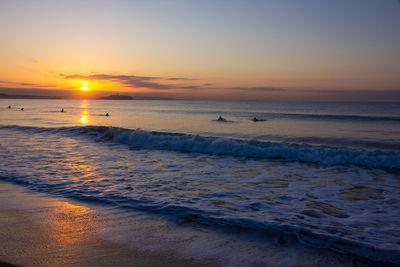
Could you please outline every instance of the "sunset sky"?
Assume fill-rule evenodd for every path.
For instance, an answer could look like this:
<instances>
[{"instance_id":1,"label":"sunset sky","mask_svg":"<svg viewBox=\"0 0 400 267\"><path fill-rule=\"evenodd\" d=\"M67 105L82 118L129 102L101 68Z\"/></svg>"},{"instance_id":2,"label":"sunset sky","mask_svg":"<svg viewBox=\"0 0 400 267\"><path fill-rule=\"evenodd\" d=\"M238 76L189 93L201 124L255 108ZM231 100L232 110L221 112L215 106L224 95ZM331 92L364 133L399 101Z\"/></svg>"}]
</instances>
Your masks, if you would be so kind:
<instances>
[{"instance_id":1,"label":"sunset sky","mask_svg":"<svg viewBox=\"0 0 400 267\"><path fill-rule=\"evenodd\" d=\"M0 92L9 94L46 92L51 93L91 94L110 91L133 95L142 95L181 98L201 98L288 100L365 100L400 101L400 2L396 0L304 0L224 1L220 0L206 1L121 1L40 1L0 0Z\"/></svg>"}]
</instances>

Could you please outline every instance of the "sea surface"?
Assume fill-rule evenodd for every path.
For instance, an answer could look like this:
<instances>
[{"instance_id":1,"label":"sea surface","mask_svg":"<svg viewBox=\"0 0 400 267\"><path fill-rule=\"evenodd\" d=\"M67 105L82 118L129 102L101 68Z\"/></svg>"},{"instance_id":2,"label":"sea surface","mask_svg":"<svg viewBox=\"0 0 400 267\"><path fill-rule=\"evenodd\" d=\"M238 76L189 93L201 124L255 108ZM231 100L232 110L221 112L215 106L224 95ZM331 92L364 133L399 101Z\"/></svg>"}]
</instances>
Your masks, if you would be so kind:
<instances>
[{"instance_id":1,"label":"sea surface","mask_svg":"<svg viewBox=\"0 0 400 267\"><path fill-rule=\"evenodd\" d=\"M138 211L197 223L210 228L239 228L245 231L275 231L294 238L306 246L331 249L340 253L364 256L372 260L400 263L400 103L315 103L273 102L142 100L123 101L89 100L3 100L0 104L0 179L19 184L34 190L83 201L92 201L133 212ZM220 115L225 121L217 121ZM255 116L259 121L251 121Z\"/></svg>"}]
</instances>

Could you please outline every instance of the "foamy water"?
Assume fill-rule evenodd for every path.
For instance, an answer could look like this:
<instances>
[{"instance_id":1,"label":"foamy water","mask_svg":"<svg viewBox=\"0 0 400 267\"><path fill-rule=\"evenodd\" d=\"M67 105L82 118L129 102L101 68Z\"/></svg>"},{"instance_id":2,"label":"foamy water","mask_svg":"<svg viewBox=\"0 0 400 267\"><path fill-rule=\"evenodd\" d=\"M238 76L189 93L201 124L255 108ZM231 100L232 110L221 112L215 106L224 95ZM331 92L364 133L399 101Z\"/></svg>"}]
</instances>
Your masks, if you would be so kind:
<instances>
[{"instance_id":1,"label":"foamy water","mask_svg":"<svg viewBox=\"0 0 400 267\"><path fill-rule=\"evenodd\" d=\"M94 201L133 211L137 210L197 222L208 226L235 227L268 231L273 230L295 236L301 243L316 247L330 248L336 251L361 255L373 259L400 263L400 153L399 149L400 125L399 105L357 104L352 108L343 104L315 104L311 107L303 104L221 102L137 101L17 101L14 105L26 107L24 113L17 108L9 109L2 99L3 106L0 112L0 179L21 184L35 190L86 201ZM227 122L214 121L220 115L227 118ZM250 120L253 116L266 120L255 123ZM105 112L109 112L112 116L104 117ZM66 113L58 112L62 106Z\"/></svg>"}]
</instances>

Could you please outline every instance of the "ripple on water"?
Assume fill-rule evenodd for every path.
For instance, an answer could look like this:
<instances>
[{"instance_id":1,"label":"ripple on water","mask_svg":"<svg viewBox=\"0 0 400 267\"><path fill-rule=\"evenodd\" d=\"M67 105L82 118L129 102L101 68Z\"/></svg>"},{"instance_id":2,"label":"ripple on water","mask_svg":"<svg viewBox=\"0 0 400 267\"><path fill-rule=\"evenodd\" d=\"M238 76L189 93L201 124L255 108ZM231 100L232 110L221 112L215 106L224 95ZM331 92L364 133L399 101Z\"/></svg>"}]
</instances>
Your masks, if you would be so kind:
<instances>
[{"instance_id":1,"label":"ripple on water","mask_svg":"<svg viewBox=\"0 0 400 267\"><path fill-rule=\"evenodd\" d=\"M2 178L25 184L34 189L78 199L94 200L131 209L139 209L151 212L166 212L172 216L191 216L201 222L211 221L257 228L274 226L284 230L289 228L310 230L309 238L318 234L359 241L370 247L400 249L398 242L400 238L399 214L400 204L400 191L398 174L384 170L366 169L353 166L325 166L295 162L259 159L243 159L232 157L156 150L136 149L96 142L84 137L71 137L44 132L29 134L19 131L2 129L0 133L2 143L0 147L0 174ZM61 155L68 155L61 159L55 158Z\"/></svg>"}]
</instances>

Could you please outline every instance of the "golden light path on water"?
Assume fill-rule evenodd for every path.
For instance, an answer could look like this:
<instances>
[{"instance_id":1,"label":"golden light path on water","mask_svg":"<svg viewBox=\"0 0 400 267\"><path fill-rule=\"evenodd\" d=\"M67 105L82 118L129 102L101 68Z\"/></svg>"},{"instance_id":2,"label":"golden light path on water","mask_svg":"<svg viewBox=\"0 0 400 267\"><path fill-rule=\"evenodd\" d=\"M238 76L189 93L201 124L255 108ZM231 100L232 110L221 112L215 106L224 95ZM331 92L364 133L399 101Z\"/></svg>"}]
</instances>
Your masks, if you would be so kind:
<instances>
[{"instance_id":1,"label":"golden light path on water","mask_svg":"<svg viewBox=\"0 0 400 267\"><path fill-rule=\"evenodd\" d=\"M80 119L79 120L81 124L87 125L89 121L88 119L88 115L86 110L84 110L81 115Z\"/></svg>"},{"instance_id":2,"label":"golden light path on water","mask_svg":"<svg viewBox=\"0 0 400 267\"><path fill-rule=\"evenodd\" d=\"M79 122L84 125L88 125L89 121L89 117L87 109L88 107L88 101L86 100L82 100L81 106L81 110L82 108L83 110L80 117Z\"/></svg>"}]
</instances>

